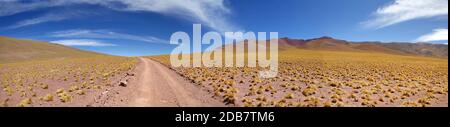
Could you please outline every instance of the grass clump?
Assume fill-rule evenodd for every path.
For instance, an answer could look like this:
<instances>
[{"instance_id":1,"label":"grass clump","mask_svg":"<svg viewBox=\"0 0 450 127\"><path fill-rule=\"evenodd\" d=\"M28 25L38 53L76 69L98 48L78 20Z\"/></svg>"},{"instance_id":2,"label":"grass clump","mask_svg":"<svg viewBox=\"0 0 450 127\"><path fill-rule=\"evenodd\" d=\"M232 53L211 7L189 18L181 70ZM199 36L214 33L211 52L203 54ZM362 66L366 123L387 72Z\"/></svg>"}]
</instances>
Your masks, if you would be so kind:
<instances>
[{"instance_id":1,"label":"grass clump","mask_svg":"<svg viewBox=\"0 0 450 127\"><path fill-rule=\"evenodd\" d=\"M40 98L42 101L50 102L53 101L54 96L50 93Z\"/></svg>"},{"instance_id":2,"label":"grass clump","mask_svg":"<svg viewBox=\"0 0 450 127\"><path fill-rule=\"evenodd\" d=\"M64 103L71 101L72 98L70 94L65 91L63 90L65 89L58 89L56 93L57 93L57 97L58 96L60 101Z\"/></svg>"},{"instance_id":3,"label":"grass clump","mask_svg":"<svg viewBox=\"0 0 450 127\"><path fill-rule=\"evenodd\" d=\"M21 101L20 102L17 106L20 107L26 107L32 104L32 102L31 98L27 98Z\"/></svg>"}]
</instances>

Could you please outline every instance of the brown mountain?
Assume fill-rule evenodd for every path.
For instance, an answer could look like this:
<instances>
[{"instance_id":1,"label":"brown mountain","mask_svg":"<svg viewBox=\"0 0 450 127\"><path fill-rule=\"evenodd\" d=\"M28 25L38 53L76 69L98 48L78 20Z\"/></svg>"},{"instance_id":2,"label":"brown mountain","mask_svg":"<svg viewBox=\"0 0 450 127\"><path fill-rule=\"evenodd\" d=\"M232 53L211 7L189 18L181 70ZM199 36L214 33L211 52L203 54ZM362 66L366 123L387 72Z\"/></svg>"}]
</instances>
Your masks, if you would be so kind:
<instances>
[{"instance_id":1,"label":"brown mountain","mask_svg":"<svg viewBox=\"0 0 450 127\"><path fill-rule=\"evenodd\" d=\"M425 56L428 57L443 58L448 59L448 45L442 44L417 43L397 42L352 42L344 40L336 39L329 37L323 37L319 38L305 40L303 39L298 39L282 38L278 39L279 49L281 51L294 48L313 50L338 51L364 52L373 52L390 54L403 55ZM229 45L222 46L222 48L233 46L228 44ZM243 45L247 48L247 42Z\"/></svg>"},{"instance_id":2,"label":"brown mountain","mask_svg":"<svg viewBox=\"0 0 450 127\"><path fill-rule=\"evenodd\" d=\"M407 55L414 55L432 57L444 58L448 59L448 45L440 44L416 43L398 43L394 42L390 43L376 42L351 42L343 40L336 39L329 37L320 37L322 38L310 39L308 40L298 39L280 38L278 44L279 42L279 48L282 50L289 48L295 48L317 50L345 51L366 52L376 52L392 54Z\"/></svg>"}]
</instances>

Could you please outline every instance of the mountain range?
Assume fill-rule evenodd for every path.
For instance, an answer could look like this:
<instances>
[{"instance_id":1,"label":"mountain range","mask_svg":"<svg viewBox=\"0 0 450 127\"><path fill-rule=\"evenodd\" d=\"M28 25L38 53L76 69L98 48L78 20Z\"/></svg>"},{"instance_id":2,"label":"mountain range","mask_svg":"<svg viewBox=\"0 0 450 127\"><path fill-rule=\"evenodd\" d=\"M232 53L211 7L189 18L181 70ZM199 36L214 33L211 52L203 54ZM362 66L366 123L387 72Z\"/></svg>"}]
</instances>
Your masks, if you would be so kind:
<instances>
[{"instance_id":1,"label":"mountain range","mask_svg":"<svg viewBox=\"0 0 450 127\"><path fill-rule=\"evenodd\" d=\"M322 38L308 39L307 40L301 39L280 38L278 41L279 45L279 50L281 51L294 48L310 50L342 51L349 52L371 52L391 54L402 55L422 56L448 59L448 45L442 44L416 43L397 43L375 42L352 42L344 40L336 39L329 37L320 37ZM18 39L0 36L0 63L7 63L31 60L61 59L67 58L86 57L100 55L104 55L104 54L87 51L52 43L38 41Z\"/></svg>"},{"instance_id":2,"label":"mountain range","mask_svg":"<svg viewBox=\"0 0 450 127\"><path fill-rule=\"evenodd\" d=\"M320 37L322 38L308 39L309 40L298 39L280 38L278 41L280 50L284 50L290 48L296 48L314 50L322 50L341 51L364 52L375 52L391 54L406 55L412 55L432 57L443 58L448 59L448 45L442 44L418 43L396 42L352 42L344 40L336 39L329 37Z\"/></svg>"}]
</instances>

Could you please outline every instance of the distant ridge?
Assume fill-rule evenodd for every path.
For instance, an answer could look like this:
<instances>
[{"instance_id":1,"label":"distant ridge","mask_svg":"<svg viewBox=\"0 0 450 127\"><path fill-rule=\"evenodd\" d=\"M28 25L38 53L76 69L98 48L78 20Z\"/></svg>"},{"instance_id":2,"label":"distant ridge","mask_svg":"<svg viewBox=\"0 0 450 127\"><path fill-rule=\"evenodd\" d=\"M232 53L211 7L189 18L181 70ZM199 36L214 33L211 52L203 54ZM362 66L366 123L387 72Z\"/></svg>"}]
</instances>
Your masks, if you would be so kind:
<instances>
[{"instance_id":1,"label":"distant ridge","mask_svg":"<svg viewBox=\"0 0 450 127\"><path fill-rule=\"evenodd\" d=\"M338 51L363 52L373 52L390 54L403 55L407 55L422 56L440 58L448 59L448 45L442 44L417 43L395 42L352 42L344 40L337 39L330 37L325 36L320 38L308 39L307 40L301 39L279 38L278 41L280 51L295 48L302 49L315 50ZM231 45L226 45L223 47L230 46Z\"/></svg>"},{"instance_id":2,"label":"distant ridge","mask_svg":"<svg viewBox=\"0 0 450 127\"><path fill-rule=\"evenodd\" d=\"M42 42L29 40L23 40L12 38L0 36L0 63L5 63L18 62L32 60L38 60L57 59L70 58L89 57L101 55L105 55L103 54L86 51L81 50L65 46L46 42Z\"/></svg>"},{"instance_id":3,"label":"distant ridge","mask_svg":"<svg viewBox=\"0 0 450 127\"><path fill-rule=\"evenodd\" d=\"M432 57L444 58L448 59L448 45L442 44L418 43L394 42L384 43L386 42L352 42L343 40L335 39L331 37L325 37L306 40L299 39L295 39L283 38L279 39L279 45L281 49L286 48L292 47L304 49L324 50L347 51L364 51L386 53L391 54L410 55L414 55Z\"/></svg>"}]
</instances>

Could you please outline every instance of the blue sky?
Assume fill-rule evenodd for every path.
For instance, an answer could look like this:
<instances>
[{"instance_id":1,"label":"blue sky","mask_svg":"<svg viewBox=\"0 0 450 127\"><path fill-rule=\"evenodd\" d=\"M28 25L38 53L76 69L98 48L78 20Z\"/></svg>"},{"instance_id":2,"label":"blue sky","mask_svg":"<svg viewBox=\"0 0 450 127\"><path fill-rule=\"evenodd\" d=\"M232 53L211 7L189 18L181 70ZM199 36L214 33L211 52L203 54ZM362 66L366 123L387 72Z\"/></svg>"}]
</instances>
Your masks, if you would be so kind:
<instances>
[{"instance_id":1,"label":"blue sky","mask_svg":"<svg viewBox=\"0 0 450 127\"><path fill-rule=\"evenodd\" d=\"M193 23L202 24L203 31L232 32L240 31L249 32L278 32L280 37L307 39L325 36L354 41L417 42L448 43L448 0L75 0L0 0L0 36L5 36L46 41L62 44L82 49L123 56L135 56L164 54L169 53L176 46L168 44L171 34L178 31L184 31L191 34Z\"/></svg>"}]
</instances>

